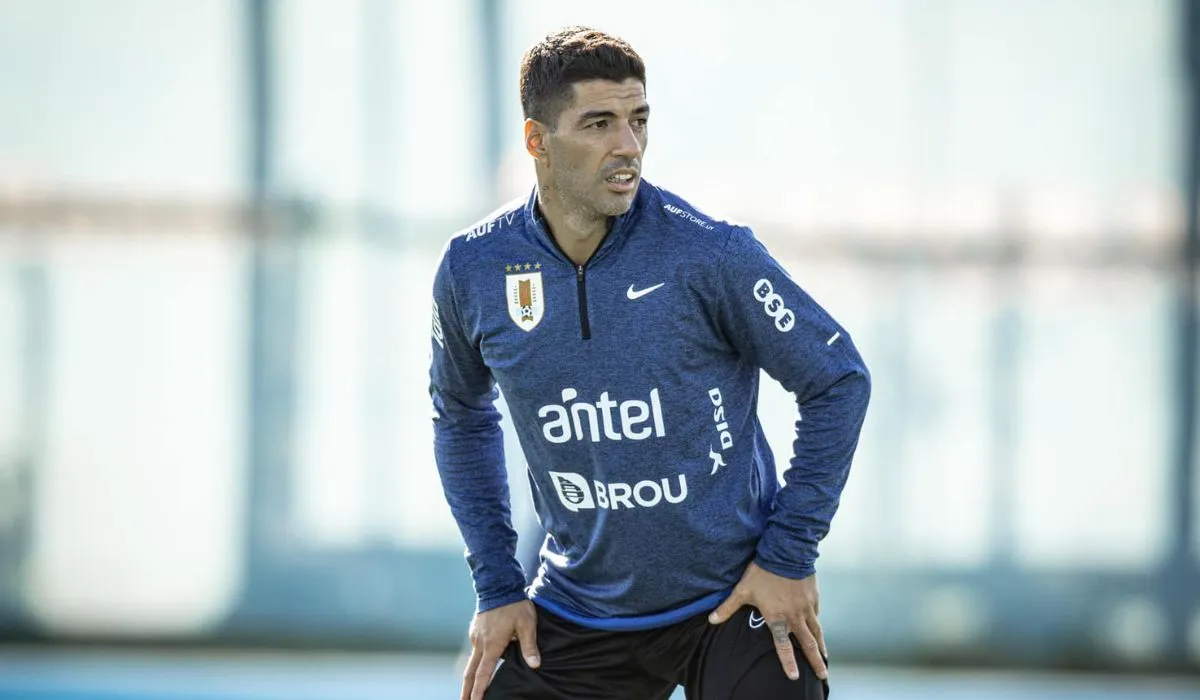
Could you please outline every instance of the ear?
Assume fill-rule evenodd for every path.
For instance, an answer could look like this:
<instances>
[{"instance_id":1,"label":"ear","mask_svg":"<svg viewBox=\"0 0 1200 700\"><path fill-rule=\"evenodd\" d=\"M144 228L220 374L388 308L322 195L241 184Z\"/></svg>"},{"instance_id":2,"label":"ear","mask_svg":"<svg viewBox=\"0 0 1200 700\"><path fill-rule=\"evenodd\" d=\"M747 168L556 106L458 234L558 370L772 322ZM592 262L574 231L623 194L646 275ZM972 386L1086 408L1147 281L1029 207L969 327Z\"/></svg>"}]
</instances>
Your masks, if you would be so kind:
<instances>
[{"instance_id":1,"label":"ear","mask_svg":"<svg viewBox=\"0 0 1200 700\"><path fill-rule=\"evenodd\" d=\"M533 157L538 160L542 160L547 154L546 142L547 128L541 123L532 119L526 119L524 123L524 134L526 150Z\"/></svg>"}]
</instances>

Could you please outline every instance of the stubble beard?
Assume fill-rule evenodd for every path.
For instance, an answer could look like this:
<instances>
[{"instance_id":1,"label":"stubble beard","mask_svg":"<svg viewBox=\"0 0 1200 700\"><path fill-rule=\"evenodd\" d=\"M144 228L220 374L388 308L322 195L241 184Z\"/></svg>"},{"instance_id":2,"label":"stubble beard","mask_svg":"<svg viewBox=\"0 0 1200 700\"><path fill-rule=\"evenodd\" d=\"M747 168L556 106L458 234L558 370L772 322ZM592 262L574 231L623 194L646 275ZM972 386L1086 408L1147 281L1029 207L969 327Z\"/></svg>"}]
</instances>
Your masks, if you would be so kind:
<instances>
[{"instance_id":1,"label":"stubble beard","mask_svg":"<svg viewBox=\"0 0 1200 700\"><path fill-rule=\"evenodd\" d=\"M556 178L552 186L565 215L582 224L621 215L628 211L632 203L632 197L628 198L606 191L603 181L593 180L587 177L570 177L560 179Z\"/></svg>"}]
</instances>

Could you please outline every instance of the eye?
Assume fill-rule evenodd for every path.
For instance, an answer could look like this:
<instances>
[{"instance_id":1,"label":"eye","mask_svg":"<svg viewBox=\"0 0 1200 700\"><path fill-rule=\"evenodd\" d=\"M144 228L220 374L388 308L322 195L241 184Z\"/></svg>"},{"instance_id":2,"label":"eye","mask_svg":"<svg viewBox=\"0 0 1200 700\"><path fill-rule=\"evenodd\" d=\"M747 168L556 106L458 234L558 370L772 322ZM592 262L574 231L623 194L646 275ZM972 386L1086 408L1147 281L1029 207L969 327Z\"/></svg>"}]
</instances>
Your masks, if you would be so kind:
<instances>
[{"instance_id":1,"label":"eye","mask_svg":"<svg viewBox=\"0 0 1200 700\"><path fill-rule=\"evenodd\" d=\"M645 128L648 123L648 118L639 118L634 120L634 124L639 128Z\"/></svg>"},{"instance_id":2,"label":"eye","mask_svg":"<svg viewBox=\"0 0 1200 700\"><path fill-rule=\"evenodd\" d=\"M608 125L608 120L603 119L593 122L587 126L589 128L593 128L601 130L605 129Z\"/></svg>"}]
</instances>

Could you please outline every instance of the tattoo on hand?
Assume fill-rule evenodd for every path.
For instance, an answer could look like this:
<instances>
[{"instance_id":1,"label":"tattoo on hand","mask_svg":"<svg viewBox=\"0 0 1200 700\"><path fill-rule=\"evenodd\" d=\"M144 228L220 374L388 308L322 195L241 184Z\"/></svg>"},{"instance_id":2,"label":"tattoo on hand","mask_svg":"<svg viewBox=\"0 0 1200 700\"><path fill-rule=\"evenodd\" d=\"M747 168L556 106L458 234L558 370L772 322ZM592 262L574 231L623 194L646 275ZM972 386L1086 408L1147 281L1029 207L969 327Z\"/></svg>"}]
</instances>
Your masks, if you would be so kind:
<instances>
[{"instance_id":1,"label":"tattoo on hand","mask_svg":"<svg viewBox=\"0 0 1200 700\"><path fill-rule=\"evenodd\" d=\"M784 620L778 620L767 623L772 635L773 639L776 645L785 645L789 643L789 634L788 623Z\"/></svg>"}]
</instances>

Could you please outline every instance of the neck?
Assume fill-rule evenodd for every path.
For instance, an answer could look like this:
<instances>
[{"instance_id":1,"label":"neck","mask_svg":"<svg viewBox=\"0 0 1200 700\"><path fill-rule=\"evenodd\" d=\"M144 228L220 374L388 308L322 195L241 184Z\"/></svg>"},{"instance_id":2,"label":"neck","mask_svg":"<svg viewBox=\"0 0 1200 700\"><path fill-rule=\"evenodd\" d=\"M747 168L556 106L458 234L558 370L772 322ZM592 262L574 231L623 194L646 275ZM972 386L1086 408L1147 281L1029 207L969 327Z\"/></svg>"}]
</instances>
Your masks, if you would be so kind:
<instances>
[{"instance_id":1,"label":"neck","mask_svg":"<svg viewBox=\"0 0 1200 700\"><path fill-rule=\"evenodd\" d=\"M556 189L539 183L538 192L538 205L554 240L571 261L577 265L583 265L591 256L599 246L608 230L608 217L591 212L563 201Z\"/></svg>"}]
</instances>

